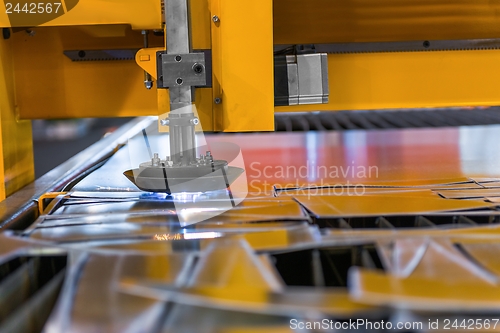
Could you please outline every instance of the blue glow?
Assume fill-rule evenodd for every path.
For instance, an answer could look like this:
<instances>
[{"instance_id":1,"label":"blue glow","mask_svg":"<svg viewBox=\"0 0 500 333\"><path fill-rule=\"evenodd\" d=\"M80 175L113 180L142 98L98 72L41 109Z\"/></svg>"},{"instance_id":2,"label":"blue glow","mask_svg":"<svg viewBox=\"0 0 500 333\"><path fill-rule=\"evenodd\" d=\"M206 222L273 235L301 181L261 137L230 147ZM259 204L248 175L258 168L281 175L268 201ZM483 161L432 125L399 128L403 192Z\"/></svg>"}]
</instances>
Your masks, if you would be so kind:
<instances>
[{"instance_id":1,"label":"blue glow","mask_svg":"<svg viewBox=\"0 0 500 333\"><path fill-rule=\"evenodd\" d=\"M318 164L318 157L317 153L318 149L318 143L317 141L319 136L314 132L307 132L306 135L307 160L307 177L308 181L315 181L317 176L315 173L316 167Z\"/></svg>"}]
</instances>

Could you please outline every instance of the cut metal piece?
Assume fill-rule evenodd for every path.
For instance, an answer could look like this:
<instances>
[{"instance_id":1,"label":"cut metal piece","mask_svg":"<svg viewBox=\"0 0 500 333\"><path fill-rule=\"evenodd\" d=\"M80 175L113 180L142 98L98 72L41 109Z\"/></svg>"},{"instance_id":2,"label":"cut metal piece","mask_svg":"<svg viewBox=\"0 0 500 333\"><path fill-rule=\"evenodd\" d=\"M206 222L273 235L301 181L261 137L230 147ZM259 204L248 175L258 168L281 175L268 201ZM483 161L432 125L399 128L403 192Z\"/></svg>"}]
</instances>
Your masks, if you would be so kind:
<instances>
[{"instance_id":1,"label":"cut metal piece","mask_svg":"<svg viewBox=\"0 0 500 333\"><path fill-rule=\"evenodd\" d=\"M437 212L458 211L462 211L493 207L495 205L479 200L448 200L432 195L418 197L401 193L398 195L377 195L355 196L339 196L329 195L317 196L295 195L294 198L317 218L336 218L348 216L372 216L377 214L383 216L390 215L413 214L428 214Z\"/></svg>"},{"instance_id":2,"label":"cut metal piece","mask_svg":"<svg viewBox=\"0 0 500 333\"><path fill-rule=\"evenodd\" d=\"M437 193L444 198L449 199L478 199L487 198L500 197L500 188L491 188L483 189L479 188L479 189L448 190L444 189L439 190Z\"/></svg>"},{"instance_id":3,"label":"cut metal piece","mask_svg":"<svg viewBox=\"0 0 500 333\"><path fill-rule=\"evenodd\" d=\"M386 42L363 42L341 43L314 44L313 48L318 52L322 52L331 54L344 53L364 53L387 52L407 52L430 51L450 51L483 50L500 49L500 38L493 38L491 39L475 39L453 40L433 40ZM292 47L292 45L275 45L275 52L279 52Z\"/></svg>"},{"instance_id":4,"label":"cut metal piece","mask_svg":"<svg viewBox=\"0 0 500 333\"><path fill-rule=\"evenodd\" d=\"M65 55L73 61L100 61L123 60L135 60L135 55L139 49L109 49L107 50L71 50L63 51L64 55Z\"/></svg>"}]
</instances>

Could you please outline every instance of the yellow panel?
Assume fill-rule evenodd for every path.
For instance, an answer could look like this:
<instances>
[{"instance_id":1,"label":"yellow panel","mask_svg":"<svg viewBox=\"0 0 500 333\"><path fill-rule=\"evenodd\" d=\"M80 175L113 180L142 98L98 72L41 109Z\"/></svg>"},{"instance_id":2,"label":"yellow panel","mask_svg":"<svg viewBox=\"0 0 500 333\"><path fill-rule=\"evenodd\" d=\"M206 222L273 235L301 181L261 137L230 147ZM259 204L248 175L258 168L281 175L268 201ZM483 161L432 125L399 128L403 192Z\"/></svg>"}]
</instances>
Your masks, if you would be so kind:
<instances>
[{"instance_id":1,"label":"yellow panel","mask_svg":"<svg viewBox=\"0 0 500 333\"><path fill-rule=\"evenodd\" d=\"M133 61L111 61L73 62L62 54L64 50L116 49L123 48L140 49L143 45L143 37L139 31L133 31L129 25L92 25L77 27L35 28L33 37L22 31L13 34L14 43L17 96L20 117L26 119L43 118L47 119L89 117L112 117L157 115L168 111L168 93L157 89L145 90L143 82L143 70ZM192 0L192 4L195 8L192 19L193 36L193 48L198 49L210 49L210 16L207 0ZM200 118L205 130L212 130L212 89L197 89L197 105ZM149 33L150 47L164 47L164 39ZM138 3L131 5L127 2L119 4L134 14L132 18L142 13L134 10ZM146 66L152 74L156 77L156 63L152 61L150 66ZM106 23L116 22L106 15L107 20L91 22ZM102 12L102 8L97 6L100 1L88 1ZM82 21L76 19L67 24L75 25ZM160 3L155 0L154 5L160 10ZM146 8L151 4L141 2ZM35 57L32 50L37 50ZM144 16L152 15L153 11Z\"/></svg>"},{"instance_id":2,"label":"yellow panel","mask_svg":"<svg viewBox=\"0 0 500 333\"><path fill-rule=\"evenodd\" d=\"M243 236L252 248L261 250L268 248L282 248L290 245L291 241L288 237L288 231L282 229L280 230L276 230L265 232L247 233Z\"/></svg>"},{"instance_id":3,"label":"yellow panel","mask_svg":"<svg viewBox=\"0 0 500 333\"><path fill-rule=\"evenodd\" d=\"M274 35L276 44L347 42L376 41L488 38L500 37L500 17L497 13L500 9L500 2L488 0L347 0L274 0Z\"/></svg>"},{"instance_id":4,"label":"yellow panel","mask_svg":"<svg viewBox=\"0 0 500 333\"><path fill-rule=\"evenodd\" d=\"M12 42L0 39L0 129L1 133L0 146L0 201L11 194L34 180L34 166L32 142L31 129L31 122L27 121L20 121L16 118L15 109L16 107L15 102L14 79L12 65Z\"/></svg>"},{"instance_id":5,"label":"yellow panel","mask_svg":"<svg viewBox=\"0 0 500 333\"><path fill-rule=\"evenodd\" d=\"M63 54L64 50L107 49L120 48L140 48L142 44L142 35L127 28L126 37L116 37L96 38L75 27L64 28L36 28L34 37L22 32L16 33L10 38L13 40L16 93L20 117L27 119L42 118L107 117L150 115L157 115L156 91L145 89L142 69L133 60L113 61L91 61L73 62ZM158 37L153 43L163 43L162 38Z\"/></svg>"},{"instance_id":6,"label":"yellow panel","mask_svg":"<svg viewBox=\"0 0 500 333\"><path fill-rule=\"evenodd\" d=\"M487 106L500 105L500 96L497 86L500 73L500 50L484 50L482 51L454 51L391 53L337 54L329 55L329 68L330 100L329 104L285 107L276 107L276 112L283 112L312 110L340 110L435 107L468 106Z\"/></svg>"},{"instance_id":7,"label":"yellow panel","mask_svg":"<svg viewBox=\"0 0 500 333\"><path fill-rule=\"evenodd\" d=\"M274 130L274 98L272 16L272 1L256 1L212 0L212 15L217 15L220 19L219 24L212 24L214 83L214 89L217 82L221 85L222 109L222 121L217 124L225 131L253 131ZM217 108L216 113L221 109Z\"/></svg>"},{"instance_id":8,"label":"yellow panel","mask_svg":"<svg viewBox=\"0 0 500 333\"><path fill-rule=\"evenodd\" d=\"M211 49L211 33L210 29L211 23L210 17L209 0L191 0L190 4L191 8L191 24L192 32L191 36L192 40L192 45L193 49Z\"/></svg>"},{"instance_id":9,"label":"yellow panel","mask_svg":"<svg viewBox=\"0 0 500 333\"><path fill-rule=\"evenodd\" d=\"M431 304L433 309L447 310L452 311L458 308L463 311L475 308L486 309L493 308L497 309L499 305L500 290L493 284L479 278L471 281L457 279L453 280L444 278L438 279L414 277L401 278L376 271L370 271L366 269L356 269L349 273L356 284L356 292L352 294L352 299L367 304L387 305L406 304L429 311Z\"/></svg>"}]
</instances>

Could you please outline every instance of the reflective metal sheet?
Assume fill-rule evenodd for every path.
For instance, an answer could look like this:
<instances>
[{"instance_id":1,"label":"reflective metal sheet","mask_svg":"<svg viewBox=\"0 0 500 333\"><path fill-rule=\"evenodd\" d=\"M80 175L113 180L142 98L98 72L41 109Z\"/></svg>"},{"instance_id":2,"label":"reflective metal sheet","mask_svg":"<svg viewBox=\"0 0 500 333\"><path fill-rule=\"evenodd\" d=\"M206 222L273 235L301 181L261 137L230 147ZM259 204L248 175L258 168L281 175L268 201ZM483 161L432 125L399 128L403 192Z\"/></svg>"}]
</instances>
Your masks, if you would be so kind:
<instances>
[{"instance_id":1,"label":"reflective metal sheet","mask_svg":"<svg viewBox=\"0 0 500 333\"><path fill-rule=\"evenodd\" d=\"M465 182L475 174L465 174L461 167L460 133L455 129L430 130L426 129L413 129L402 131L358 131L336 132L312 132L232 135L231 141L239 145L245 157L247 175L250 183L249 189L253 192L268 190L275 184L283 188L289 187L320 186L340 184L389 185L426 185ZM493 131L495 127L472 128L470 131ZM225 136L214 136L208 140L228 140Z\"/></svg>"},{"instance_id":2,"label":"reflective metal sheet","mask_svg":"<svg viewBox=\"0 0 500 333\"><path fill-rule=\"evenodd\" d=\"M490 174L488 170L500 169L500 154L491 156L482 155L485 146L476 140L465 141L469 138L499 131L498 126L481 126L462 129L449 128L439 129L415 129L383 131L309 132L206 135L207 142L231 142L240 146L245 160L246 172L249 183L249 191L256 195L270 193L274 184L283 188L316 185L354 184L399 186L449 184L469 181L468 177L496 179L490 176L500 176L500 171L495 174ZM122 149L103 167L97 172L93 173L75 187L74 191L137 191L120 173L131 167L126 149ZM485 170L481 163L486 156L488 160L489 169ZM155 136L149 140L166 140Z\"/></svg>"},{"instance_id":3,"label":"reflective metal sheet","mask_svg":"<svg viewBox=\"0 0 500 333\"><path fill-rule=\"evenodd\" d=\"M162 314L163 305L153 300L119 293L115 287L117 278L130 279L145 277L155 278L171 284L180 274L184 265L189 265L190 262L185 255L177 255L149 256L145 257L116 255L94 255L89 258L81 275L79 284L74 296L72 307L72 317L65 331L72 332L94 332L104 330L108 332L139 332L132 327L139 327L147 331L151 331Z\"/></svg>"},{"instance_id":4,"label":"reflective metal sheet","mask_svg":"<svg viewBox=\"0 0 500 333\"><path fill-rule=\"evenodd\" d=\"M470 255L479 263L489 271L500 277L500 261L497 259L500 254L500 244L497 242L486 242L482 244L466 244L462 243L460 245L465 252Z\"/></svg>"},{"instance_id":5,"label":"reflective metal sheet","mask_svg":"<svg viewBox=\"0 0 500 333\"><path fill-rule=\"evenodd\" d=\"M178 223L152 224L122 223L73 225L43 228L37 228L31 233L30 238L37 239L48 241L65 242L127 239L137 239L163 241L175 241L205 239L213 239L232 234L248 233L261 233L277 231L283 232L283 237L288 237L288 232L305 224L294 222L282 222L278 224L254 224L247 227L243 224L228 224L212 225L208 224L205 228L202 224L197 224L195 228L182 228Z\"/></svg>"},{"instance_id":6,"label":"reflective metal sheet","mask_svg":"<svg viewBox=\"0 0 500 333\"><path fill-rule=\"evenodd\" d=\"M498 181L494 181L490 182L484 182L480 183L481 186L485 188L500 188L500 182Z\"/></svg>"},{"instance_id":7,"label":"reflective metal sheet","mask_svg":"<svg viewBox=\"0 0 500 333\"><path fill-rule=\"evenodd\" d=\"M438 189L481 188L480 184L470 181L468 176L481 178L482 168L477 168L477 173L467 174L462 171L472 171L469 152L473 149L461 140L461 136L470 137L475 132L482 133L496 130L495 126L458 129L429 130L425 129L398 131L355 131L339 133L331 132L276 133L268 134L232 134L207 137L208 142L229 141L239 144L245 157L248 186L251 196L271 196L275 188L303 188L333 186L342 189L353 187L361 188L375 196L388 193L370 188L374 186L415 186ZM129 168L126 148L122 149L103 167L89 176L75 187L75 193L88 192L84 195L109 191L120 191L125 192L136 191L119 175L122 170ZM56 213L78 214L87 209L102 212L135 211L139 205L154 210L160 210L169 203L158 203L145 204L140 200L137 204L121 203L90 205L65 206ZM414 206L419 212L428 211L442 211L485 207L489 204L467 202L461 207L455 202L440 201L428 199L426 203L408 205L400 204L403 208L386 211L398 213L411 212ZM207 200L200 196L200 209L206 209L202 202ZM304 195L318 195L315 191L309 190ZM236 218L241 218L249 212L243 212ZM161 137L155 136L150 140L161 140ZM365 211L360 214L368 214L375 211ZM477 160L481 156L476 153L474 156ZM142 200L145 193L137 197ZM367 201L371 199L366 198L358 200ZM466 166L461 168L463 162ZM288 193L293 196L299 195Z\"/></svg>"},{"instance_id":8,"label":"reflective metal sheet","mask_svg":"<svg viewBox=\"0 0 500 333\"><path fill-rule=\"evenodd\" d=\"M126 199L85 199L85 200L69 198L52 214L45 219L62 219L70 217L73 218L86 216L90 216L95 218L100 214L110 215L123 214L127 214L132 218L142 216L146 217L150 215L154 220L163 215L168 220L175 221L176 211L171 199L161 196L148 196L146 195L141 198L128 200ZM307 220L307 216L296 201L289 197L278 198L274 197L268 197L266 198L250 198L244 201L239 205L228 211L218 216L209 218L210 221L228 221L232 220L241 222L248 221L293 220ZM216 201L209 196L198 195L194 202L196 204L198 201L200 210L198 213L202 215L204 207L211 208L210 204ZM147 222L147 217L143 220Z\"/></svg>"},{"instance_id":9,"label":"reflective metal sheet","mask_svg":"<svg viewBox=\"0 0 500 333\"><path fill-rule=\"evenodd\" d=\"M498 311L498 273L493 259L500 230L494 203L477 200L444 199L433 191L478 191L500 180L500 157L495 152L497 142L470 140L475 136L494 135L499 126L464 129L386 131L335 133L209 134L208 141L231 141L239 144L245 156L250 196L235 208L221 215L185 228L178 224L177 214L168 196L136 191L120 173L130 167L123 149L78 184L49 214L41 215L32 229L24 231L24 241L13 235L0 243L0 250L7 256L27 248L32 256L47 253L36 242L49 242L60 251L69 252L69 268L55 313L46 326L57 331L86 332L102 331L135 333L152 331L197 332L204 328L215 331L289 331L289 319L313 320L319 316L339 320L359 317L397 321L402 303L408 310L407 315L417 319L423 309L442 319L441 313L453 306L459 316L465 308L471 317L480 317L482 310ZM191 200L200 214L219 198L216 194L185 194L185 200ZM348 183L364 185L366 192L362 196L331 195L321 183L346 190ZM301 288L293 287L290 277L307 276ZM349 280L355 282L336 288L324 287ZM275 193L275 186L291 190ZM493 245L491 254L486 253L488 248L480 244ZM326 217L324 225L316 216ZM463 253L464 248L477 262ZM336 220L345 216L344 223Z\"/></svg>"},{"instance_id":10,"label":"reflective metal sheet","mask_svg":"<svg viewBox=\"0 0 500 333\"><path fill-rule=\"evenodd\" d=\"M427 310L463 310L478 312L499 308L498 298L499 292L497 286L499 277L486 270L476 262L468 260L458 249L448 242L423 239L418 242L411 240L400 240L406 244L399 249L408 252L409 257L399 261L395 258L399 268L391 274L382 274L378 272L354 269L350 276L352 295L355 299L361 297L370 304L376 298L378 303L397 304L416 309ZM401 251L394 247L395 254ZM443 283L443 279L453 283Z\"/></svg>"}]
</instances>

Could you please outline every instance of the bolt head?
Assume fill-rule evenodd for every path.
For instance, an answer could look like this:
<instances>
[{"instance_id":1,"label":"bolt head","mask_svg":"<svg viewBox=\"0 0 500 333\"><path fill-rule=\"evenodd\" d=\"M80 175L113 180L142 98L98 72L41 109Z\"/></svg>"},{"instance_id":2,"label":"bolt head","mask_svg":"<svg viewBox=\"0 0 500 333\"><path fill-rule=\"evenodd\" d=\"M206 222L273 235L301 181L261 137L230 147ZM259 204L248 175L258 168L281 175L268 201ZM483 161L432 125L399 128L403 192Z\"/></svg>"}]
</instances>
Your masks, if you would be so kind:
<instances>
[{"instance_id":1,"label":"bolt head","mask_svg":"<svg viewBox=\"0 0 500 333\"><path fill-rule=\"evenodd\" d=\"M153 82L151 81L144 81L144 83L147 90L152 89L153 85Z\"/></svg>"},{"instance_id":2,"label":"bolt head","mask_svg":"<svg viewBox=\"0 0 500 333\"><path fill-rule=\"evenodd\" d=\"M183 81L183 79L181 78L177 78L176 81L177 85L182 85Z\"/></svg>"},{"instance_id":3,"label":"bolt head","mask_svg":"<svg viewBox=\"0 0 500 333\"><path fill-rule=\"evenodd\" d=\"M203 73L203 65L199 64L200 63L195 63L192 68L195 73L195 74L199 74Z\"/></svg>"},{"instance_id":4,"label":"bolt head","mask_svg":"<svg viewBox=\"0 0 500 333\"><path fill-rule=\"evenodd\" d=\"M198 125L200 122L198 118L191 119L191 124L196 125Z\"/></svg>"},{"instance_id":5,"label":"bolt head","mask_svg":"<svg viewBox=\"0 0 500 333\"><path fill-rule=\"evenodd\" d=\"M216 15L215 14L212 18L213 22L216 23L220 22L220 20L218 16Z\"/></svg>"},{"instance_id":6,"label":"bolt head","mask_svg":"<svg viewBox=\"0 0 500 333\"><path fill-rule=\"evenodd\" d=\"M214 99L214 103L217 104L221 104L222 101L221 98L218 97Z\"/></svg>"},{"instance_id":7,"label":"bolt head","mask_svg":"<svg viewBox=\"0 0 500 333\"><path fill-rule=\"evenodd\" d=\"M169 120L167 119L162 119L161 121L160 119L160 124L163 126L168 126L169 124Z\"/></svg>"}]
</instances>

